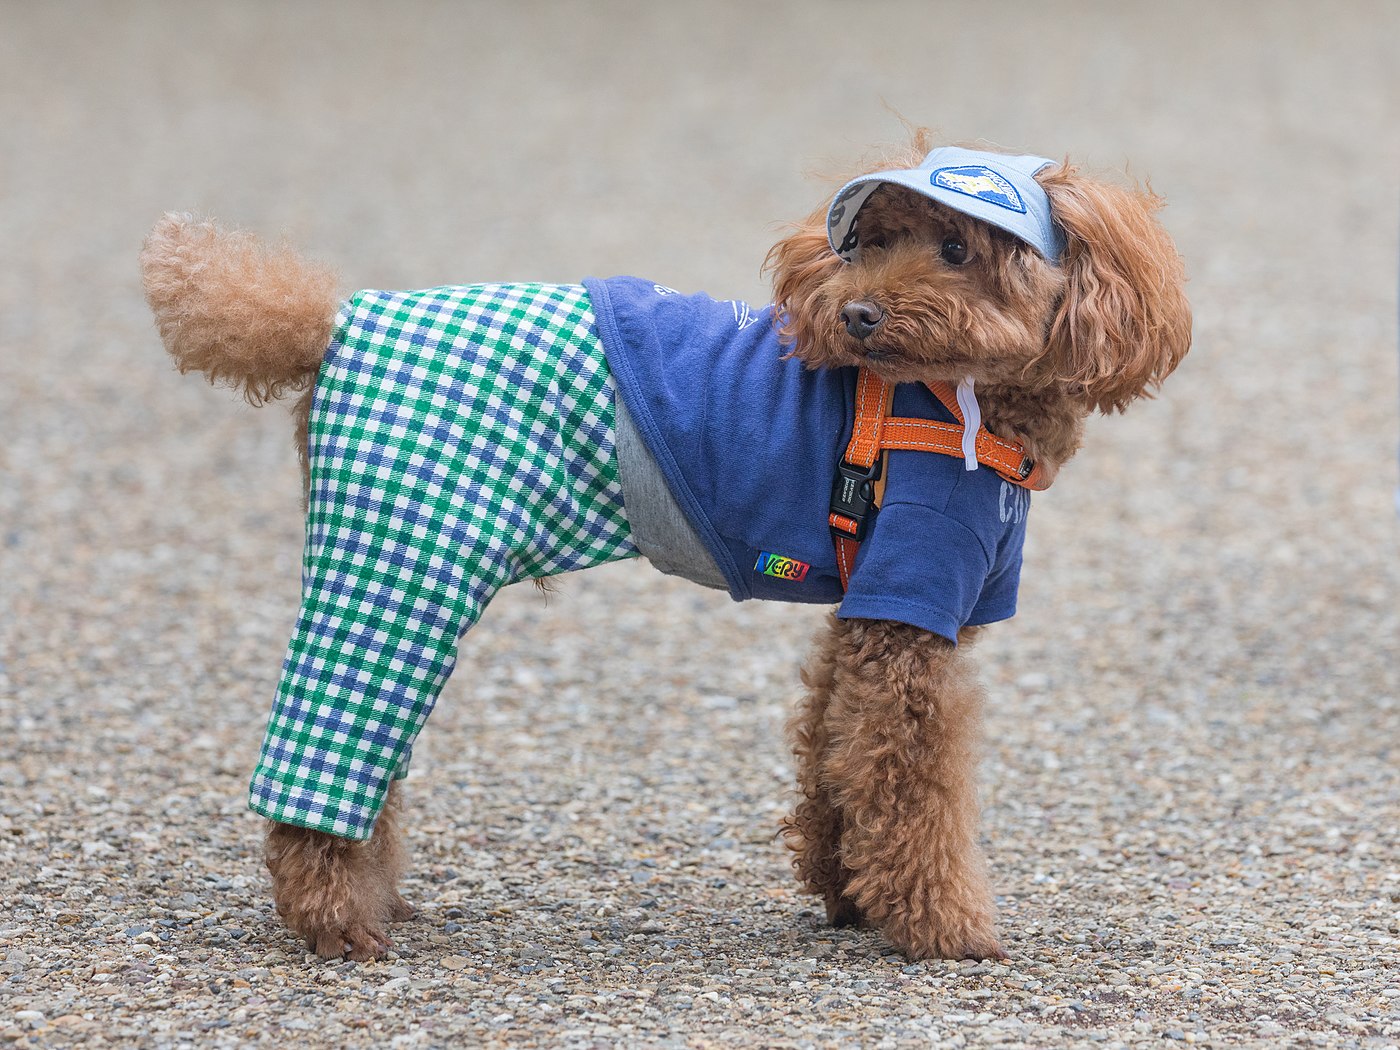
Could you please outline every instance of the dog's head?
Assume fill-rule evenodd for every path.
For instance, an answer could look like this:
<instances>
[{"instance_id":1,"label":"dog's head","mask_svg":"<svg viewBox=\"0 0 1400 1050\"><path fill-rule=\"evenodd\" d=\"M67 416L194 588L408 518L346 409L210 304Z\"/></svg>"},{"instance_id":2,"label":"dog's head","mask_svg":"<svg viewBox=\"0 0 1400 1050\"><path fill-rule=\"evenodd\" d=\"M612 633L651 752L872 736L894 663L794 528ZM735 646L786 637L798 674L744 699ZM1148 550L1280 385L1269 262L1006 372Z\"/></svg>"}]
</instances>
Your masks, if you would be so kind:
<instances>
[{"instance_id":1,"label":"dog's head","mask_svg":"<svg viewBox=\"0 0 1400 1050\"><path fill-rule=\"evenodd\" d=\"M1190 347L1190 314L1179 253L1154 216L1162 201L1149 192L1141 192L1084 177L1068 164L1021 164L1029 194L1019 194L990 167L985 174L963 164L941 176L944 192L934 195L902 183L874 178L860 186L868 192L843 197L855 220L835 223L829 240L828 207L813 214L769 252L783 340L812 368L865 364L890 382L957 381L970 376L980 384L1065 395L1086 409L1119 410L1167 377ZM921 134L909 154L875 170L938 175ZM1048 203L1049 220L1038 237L1024 225L1035 218L1025 198L1043 190L1030 205ZM1020 213L1004 223L996 209ZM997 225L968 211L997 218Z\"/></svg>"}]
</instances>

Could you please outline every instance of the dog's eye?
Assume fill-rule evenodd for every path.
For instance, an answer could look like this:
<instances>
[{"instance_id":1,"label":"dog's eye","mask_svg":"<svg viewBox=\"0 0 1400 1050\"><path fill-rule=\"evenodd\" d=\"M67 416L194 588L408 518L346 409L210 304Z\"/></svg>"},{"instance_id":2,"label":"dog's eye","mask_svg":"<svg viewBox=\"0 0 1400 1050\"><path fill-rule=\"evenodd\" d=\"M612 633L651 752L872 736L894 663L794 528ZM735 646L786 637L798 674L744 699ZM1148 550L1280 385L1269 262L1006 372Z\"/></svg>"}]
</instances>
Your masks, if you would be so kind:
<instances>
[{"instance_id":1,"label":"dog's eye","mask_svg":"<svg viewBox=\"0 0 1400 1050\"><path fill-rule=\"evenodd\" d=\"M951 236L944 239L940 247L940 254L943 260L953 266L961 266L967 261L968 253L967 247L960 238Z\"/></svg>"}]
</instances>

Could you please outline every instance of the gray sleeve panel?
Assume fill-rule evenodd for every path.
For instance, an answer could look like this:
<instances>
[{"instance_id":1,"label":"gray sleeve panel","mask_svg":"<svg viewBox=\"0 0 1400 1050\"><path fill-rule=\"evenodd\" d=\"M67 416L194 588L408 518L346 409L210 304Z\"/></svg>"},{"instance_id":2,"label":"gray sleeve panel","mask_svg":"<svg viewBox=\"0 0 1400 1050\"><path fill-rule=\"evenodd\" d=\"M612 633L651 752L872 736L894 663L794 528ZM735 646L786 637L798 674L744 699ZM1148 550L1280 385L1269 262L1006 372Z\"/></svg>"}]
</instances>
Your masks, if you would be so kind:
<instances>
[{"instance_id":1,"label":"gray sleeve panel","mask_svg":"<svg viewBox=\"0 0 1400 1050\"><path fill-rule=\"evenodd\" d=\"M616 450L625 512L637 549L662 573L679 576L701 585L728 592L729 588L722 572L672 494L663 473L645 443L620 396L615 396Z\"/></svg>"}]
</instances>

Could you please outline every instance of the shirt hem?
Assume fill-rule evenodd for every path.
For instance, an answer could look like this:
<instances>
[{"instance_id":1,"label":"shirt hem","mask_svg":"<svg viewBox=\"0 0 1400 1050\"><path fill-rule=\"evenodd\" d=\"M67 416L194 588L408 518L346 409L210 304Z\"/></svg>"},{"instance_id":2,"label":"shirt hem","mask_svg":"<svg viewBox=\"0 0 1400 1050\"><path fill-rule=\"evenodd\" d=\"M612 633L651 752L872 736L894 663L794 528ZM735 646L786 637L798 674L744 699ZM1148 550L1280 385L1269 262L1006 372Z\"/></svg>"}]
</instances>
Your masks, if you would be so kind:
<instances>
[{"instance_id":1,"label":"shirt hem","mask_svg":"<svg viewBox=\"0 0 1400 1050\"><path fill-rule=\"evenodd\" d=\"M321 832L353 841L366 841L372 836L378 813L367 821L350 821L332 812L323 805L299 793L281 790L264 794L258 792L258 779L256 775L248 799L249 810L271 821ZM320 817L311 815L310 811L322 810Z\"/></svg>"},{"instance_id":2,"label":"shirt hem","mask_svg":"<svg viewBox=\"0 0 1400 1050\"><path fill-rule=\"evenodd\" d=\"M647 406L634 392L639 384L622 348L626 345L616 327L610 297L605 283L590 277L582 283L590 299L606 358L614 376L618 378L617 387L636 428L659 466L679 505L706 546L725 579L731 598L737 601L748 600L752 595L727 546L716 531L686 483Z\"/></svg>"},{"instance_id":3,"label":"shirt hem","mask_svg":"<svg viewBox=\"0 0 1400 1050\"><path fill-rule=\"evenodd\" d=\"M981 626L1013 618L1016 609L987 611L975 615L962 623L957 617L944 610L913 602L885 599L857 597L843 601L837 610L837 616L842 619L867 619L890 620L908 624L941 636L956 644L959 630L967 626Z\"/></svg>"}]
</instances>

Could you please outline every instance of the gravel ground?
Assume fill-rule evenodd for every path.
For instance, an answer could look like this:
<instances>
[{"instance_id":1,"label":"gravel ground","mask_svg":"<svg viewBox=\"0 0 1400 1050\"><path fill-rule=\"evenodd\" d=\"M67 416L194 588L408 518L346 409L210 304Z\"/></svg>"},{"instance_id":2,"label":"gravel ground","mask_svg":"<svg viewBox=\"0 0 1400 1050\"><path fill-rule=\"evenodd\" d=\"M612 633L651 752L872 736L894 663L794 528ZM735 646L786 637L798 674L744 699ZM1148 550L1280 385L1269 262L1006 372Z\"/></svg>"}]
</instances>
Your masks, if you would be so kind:
<instances>
[{"instance_id":1,"label":"gravel ground","mask_svg":"<svg viewBox=\"0 0 1400 1050\"><path fill-rule=\"evenodd\" d=\"M1395 291L1400 189L1400 4L1070 3L396 4L44 3L0 2L0 753L0 1040L19 1046L612 1046L1400 1046L1400 557L1397 553ZM168 367L140 299L134 257L146 228L166 208L197 208L316 249L362 287L635 272L675 286L763 300L758 267L776 222L802 215L867 145L901 137L898 114L956 139L981 138L1152 176L1192 272L1197 344L1159 400L1091 426L1089 446L1036 508L1020 615L981 647L989 701L984 817L1009 962L905 964L870 933L828 930L794 886L774 832L793 780L781 731L816 610L734 603L628 564L567 578L548 604L523 587L497 599L422 739L410 785L413 919L387 962L333 965L308 957L271 914L256 822L241 802L298 592L298 475L283 412L249 410Z\"/></svg>"}]
</instances>

